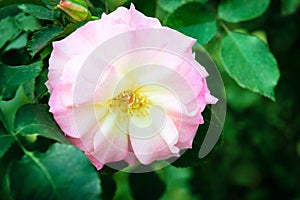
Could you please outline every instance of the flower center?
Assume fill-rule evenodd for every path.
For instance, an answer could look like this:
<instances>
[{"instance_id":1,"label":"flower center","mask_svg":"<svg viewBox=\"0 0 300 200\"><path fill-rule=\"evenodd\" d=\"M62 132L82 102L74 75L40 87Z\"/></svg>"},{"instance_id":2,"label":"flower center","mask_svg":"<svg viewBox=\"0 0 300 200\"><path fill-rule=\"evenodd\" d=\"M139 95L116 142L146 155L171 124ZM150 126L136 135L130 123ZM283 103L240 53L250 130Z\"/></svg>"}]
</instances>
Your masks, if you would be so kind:
<instances>
[{"instance_id":1,"label":"flower center","mask_svg":"<svg viewBox=\"0 0 300 200\"><path fill-rule=\"evenodd\" d=\"M140 95L136 92L131 90L125 90L110 100L110 111L115 112L113 111L118 111L128 116L129 117L135 116L140 117L147 117L149 113L150 105L151 105L147 97Z\"/></svg>"}]
</instances>

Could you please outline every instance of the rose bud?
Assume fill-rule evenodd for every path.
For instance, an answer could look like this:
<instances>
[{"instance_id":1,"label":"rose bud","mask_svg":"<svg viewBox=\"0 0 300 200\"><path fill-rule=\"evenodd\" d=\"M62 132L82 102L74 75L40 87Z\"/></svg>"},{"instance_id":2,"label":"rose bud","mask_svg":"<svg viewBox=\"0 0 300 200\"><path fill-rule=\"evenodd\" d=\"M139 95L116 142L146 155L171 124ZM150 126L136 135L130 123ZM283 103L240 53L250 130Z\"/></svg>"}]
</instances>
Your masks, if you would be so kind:
<instances>
[{"instance_id":1,"label":"rose bud","mask_svg":"<svg viewBox=\"0 0 300 200\"><path fill-rule=\"evenodd\" d=\"M58 8L67 14L68 15L66 15L69 20L73 22L81 22L87 20L91 17L91 14L85 1L83 0L61 0L58 6L56 7Z\"/></svg>"}]
</instances>

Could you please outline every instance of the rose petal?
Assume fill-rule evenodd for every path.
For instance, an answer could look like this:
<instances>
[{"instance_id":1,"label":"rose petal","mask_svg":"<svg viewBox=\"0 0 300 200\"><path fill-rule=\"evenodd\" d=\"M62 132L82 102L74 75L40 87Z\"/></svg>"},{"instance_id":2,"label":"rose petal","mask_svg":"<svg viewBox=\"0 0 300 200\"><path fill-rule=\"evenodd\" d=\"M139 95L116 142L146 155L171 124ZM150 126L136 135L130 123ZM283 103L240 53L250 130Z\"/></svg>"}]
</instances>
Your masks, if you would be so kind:
<instances>
[{"instance_id":1,"label":"rose petal","mask_svg":"<svg viewBox=\"0 0 300 200\"><path fill-rule=\"evenodd\" d=\"M109 22L113 25L118 24L125 24L129 25L132 29L137 29L150 27L153 28L157 27L161 27L159 20L155 18L147 17L143 14L142 13L137 11L132 3L129 10L123 7L120 7L116 10L108 15L104 14L103 12L102 17L103 21Z\"/></svg>"},{"instance_id":2,"label":"rose petal","mask_svg":"<svg viewBox=\"0 0 300 200\"><path fill-rule=\"evenodd\" d=\"M126 158L130 152L128 143L129 143L127 132L128 132L128 122L123 122L116 119L113 113L108 113L103 119L100 126L95 134L93 141L94 141L94 151L89 153L95 158L102 163L116 162L122 160Z\"/></svg>"},{"instance_id":3,"label":"rose petal","mask_svg":"<svg viewBox=\"0 0 300 200\"><path fill-rule=\"evenodd\" d=\"M178 133L176 127L172 121L172 120L165 116L165 113L159 109L155 108L151 108L152 118L152 124L147 128L141 128L137 126L133 123L130 123L129 128L130 141L134 152L138 160L143 164L148 164L156 160L160 160L168 158L172 156L178 156L179 149L175 145L178 140Z\"/></svg>"},{"instance_id":4,"label":"rose petal","mask_svg":"<svg viewBox=\"0 0 300 200\"><path fill-rule=\"evenodd\" d=\"M58 85L54 88L49 102L50 108L50 112L52 112L56 121L65 134L72 137L77 138L81 137L85 134L88 134L90 130L94 127L99 125L98 122L108 111L108 106L89 104L77 107L72 105L72 98L70 95L70 86L68 87L64 85Z\"/></svg>"}]
</instances>

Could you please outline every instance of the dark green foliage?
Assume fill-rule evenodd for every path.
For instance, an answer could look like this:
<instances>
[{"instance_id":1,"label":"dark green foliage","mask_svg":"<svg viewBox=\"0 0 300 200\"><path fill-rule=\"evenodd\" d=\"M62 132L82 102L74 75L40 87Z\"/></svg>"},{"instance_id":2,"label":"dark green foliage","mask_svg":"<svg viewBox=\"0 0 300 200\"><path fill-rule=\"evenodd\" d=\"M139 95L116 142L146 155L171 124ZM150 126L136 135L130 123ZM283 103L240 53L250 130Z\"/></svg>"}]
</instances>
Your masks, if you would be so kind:
<instances>
[{"instance_id":1,"label":"dark green foliage","mask_svg":"<svg viewBox=\"0 0 300 200\"><path fill-rule=\"evenodd\" d=\"M14 140L13 139L11 135L7 134L7 132L3 126L2 122L0 122L0 160L8 150L12 144Z\"/></svg>"},{"instance_id":2,"label":"dark green foliage","mask_svg":"<svg viewBox=\"0 0 300 200\"><path fill-rule=\"evenodd\" d=\"M18 67L12 66L8 66L0 63L1 74L0 75L0 99L7 100L13 98L17 89L19 85L25 82L35 78L39 73L41 70L41 61L40 63L39 61L32 64L23 66L16 66Z\"/></svg>"},{"instance_id":3,"label":"dark green foliage","mask_svg":"<svg viewBox=\"0 0 300 200\"><path fill-rule=\"evenodd\" d=\"M88 199L93 200L99 199L100 193L100 183L97 178L97 174L89 163L84 154L74 147L70 145L53 144L46 153L32 154L26 155L19 161L13 164L10 170L11 187L15 199L34 199L38 200L43 199L58 199L75 200Z\"/></svg>"},{"instance_id":4,"label":"dark green foliage","mask_svg":"<svg viewBox=\"0 0 300 200\"><path fill-rule=\"evenodd\" d=\"M28 44L28 48L30 52L31 55L33 56L44 48L52 42L56 38L65 31L64 30L64 29L60 27L54 25L50 25L52 26L45 27L42 29L34 33L34 34L31 41Z\"/></svg>"},{"instance_id":5,"label":"dark green foliage","mask_svg":"<svg viewBox=\"0 0 300 200\"><path fill-rule=\"evenodd\" d=\"M116 183L112 176L110 175L112 174L108 174L106 175L102 175L100 176L101 180L101 185L102 191L101 198L104 200L108 200L113 199L113 198L115 194L116 188Z\"/></svg>"},{"instance_id":6,"label":"dark green foliage","mask_svg":"<svg viewBox=\"0 0 300 200\"><path fill-rule=\"evenodd\" d=\"M0 37L0 48L6 44L9 41L15 38L20 32L20 30L17 25L14 19L15 18L9 17L6 18L1 20L0 23L0 32L3 33L5 32L7 34L1 34Z\"/></svg>"},{"instance_id":7,"label":"dark green foliage","mask_svg":"<svg viewBox=\"0 0 300 200\"><path fill-rule=\"evenodd\" d=\"M16 133L21 135L25 135L36 134L40 136L55 140L59 142L65 143L69 143L68 142L59 128L53 119L52 115L48 112L50 108L46 105L36 104L28 104L21 107L16 114L15 123Z\"/></svg>"},{"instance_id":8,"label":"dark green foliage","mask_svg":"<svg viewBox=\"0 0 300 200\"><path fill-rule=\"evenodd\" d=\"M134 199L138 199L136 200L143 199L147 200L158 199L164 192L166 187L164 183L164 181L163 183L155 172L148 172L146 173L140 173L142 174L137 173L133 173L129 174L129 183L131 187L131 193Z\"/></svg>"},{"instance_id":9,"label":"dark green foliage","mask_svg":"<svg viewBox=\"0 0 300 200\"><path fill-rule=\"evenodd\" d=\"M179 7L167 17L165 24L180 31L185 34L198 40L196 41L202 45L203 45L209 42L213 38L217 31L217 26L216 21L211 11L201 3L188 3Z\"/></svg>"}]
</instances>

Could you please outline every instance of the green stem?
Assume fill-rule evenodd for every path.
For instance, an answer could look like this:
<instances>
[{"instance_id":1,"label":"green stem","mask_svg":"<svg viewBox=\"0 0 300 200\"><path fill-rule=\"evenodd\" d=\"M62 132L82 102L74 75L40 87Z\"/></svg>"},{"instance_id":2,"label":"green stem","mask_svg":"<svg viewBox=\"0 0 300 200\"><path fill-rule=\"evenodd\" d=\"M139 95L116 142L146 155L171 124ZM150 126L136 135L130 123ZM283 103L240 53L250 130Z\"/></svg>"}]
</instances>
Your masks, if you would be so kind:
<instances>
[{"instance_id":1,"label":"green stem","mask_svg":"<svg viewBox=\"0 0 300 200\"><path fill-rule=\"evenodd\" d=\"M108 5L106 0L105 1L105 13L108 14L109 14L109 10Z\"/></svg>"},{"instance_id":2,"label":"green stem","mask_svg":"<svg viewBox=\"0 0 300 200\"><path fill-rule=\"evenodd\" d=\"M223 22L219 22L219 23L223 29L224 29L227 34L231 31L229 29Z\"/></svg>"},{"instance_id":3,"label":"green stem","mask_svg":"<svg viewBox=\"0 0 300 200\"><path fill-rule=\"evenodd\" d=\"M95 16L91 16L90 20L99 20L99 17Z\"/></svg>"}]
</instances>

